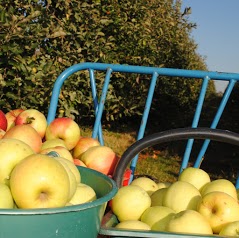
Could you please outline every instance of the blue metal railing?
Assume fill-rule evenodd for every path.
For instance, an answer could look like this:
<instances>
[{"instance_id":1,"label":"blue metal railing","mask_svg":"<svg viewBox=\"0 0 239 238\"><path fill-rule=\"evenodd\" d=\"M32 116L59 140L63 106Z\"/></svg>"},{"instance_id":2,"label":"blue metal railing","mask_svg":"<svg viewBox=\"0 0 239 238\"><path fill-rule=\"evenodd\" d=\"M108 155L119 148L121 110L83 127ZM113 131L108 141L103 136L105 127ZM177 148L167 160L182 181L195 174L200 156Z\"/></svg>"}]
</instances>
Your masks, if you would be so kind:
<instances>
[{"instance_id":1,"label":"blue metal railing","mask_svg":"<svg viewBox=\"0 0 239 238\"><path fill-rule=\"evenodd\" d=\"M179 77L188 78L189 80L198 79L203 79L197 105L192 123L192 128L197 128L201 113L201 112L207 89L209 80L220 80L229 82L215 116L211 124L211 128L216 128L236 82L239 80L239 74L233 73L224 73L208 71L175 69L139 66L111 64L97 63L91 63L87 62L85 63L77 64L70 67L60 74L56 80L53 89L48 112L47 120L49 124L55 117L58 103L58 100L61 88L65 80L74 73L85 70L89 71L95 114L95 121L93 129L92 136L94 138L98 137L99 141L103 146L104 142L102 132L101 120L104 108L104 104L106 99L109 85L112 74L117 72L124 73L134 73L151 75L151 80L140 125L137 136L137 140L141 139L144 135L150 109L157 80L159 76ZM106 73L101 95L98 98L96 86L94 71L103 71ZM189 139L186 148L180 170L180 172L187 167L193 145L193 139ZM199 167L202 161L205 152L211 140L205 140L201 150L194 165L195 167ZM136 155L131 164L132 176L134 173L138 158Z\"/></svg>"}]
</instances>

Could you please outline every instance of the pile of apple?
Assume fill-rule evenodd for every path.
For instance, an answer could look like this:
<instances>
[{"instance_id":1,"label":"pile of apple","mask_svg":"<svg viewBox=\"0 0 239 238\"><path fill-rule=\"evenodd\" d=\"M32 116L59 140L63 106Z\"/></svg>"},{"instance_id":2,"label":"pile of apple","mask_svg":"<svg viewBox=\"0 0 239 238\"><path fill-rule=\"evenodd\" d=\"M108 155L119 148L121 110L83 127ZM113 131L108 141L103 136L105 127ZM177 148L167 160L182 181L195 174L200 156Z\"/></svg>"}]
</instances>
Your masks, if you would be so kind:
<instances>
[{"instance_id":1,"label":"pile of apple","mask_svg":"<svg viewBox=\"0 0 239 238\"><path fill-rule=\"evenodd\" d=\"M207 172L199 168L188 167L182 171L175 183L155 183L152 179L145 177L140 177L135 179L127 186L121 187L118 191L116 195L112 200L111 209L118 219L119 223L114 227L118 229L143 230L158 232L166 232L183 234L206 235L239 236L239 214L238 191L232 182L226 179L221 179L211 180Z\"/></svg>"},{"instance_id":2,"label":"pile of apple","mask_svg":"<svg viewBox=\"0 0 239 238\"><path fill-rule=\"evenodd\" d=\"M76 166L84 166L98 171L107 175L111 175L118 160L117 156L112 149L106 146L101 146L97 139L81 136L81 130L79 126L75 121L68 117L56 118L48 125L45 115L36 109L16 109L5 113L0 110L0 209L5 208L19 208L23 209L36 208L53 208L74 205L96 200L96 193L91 187L81 182L81 174Z\"/></svg>"}]
</instances>

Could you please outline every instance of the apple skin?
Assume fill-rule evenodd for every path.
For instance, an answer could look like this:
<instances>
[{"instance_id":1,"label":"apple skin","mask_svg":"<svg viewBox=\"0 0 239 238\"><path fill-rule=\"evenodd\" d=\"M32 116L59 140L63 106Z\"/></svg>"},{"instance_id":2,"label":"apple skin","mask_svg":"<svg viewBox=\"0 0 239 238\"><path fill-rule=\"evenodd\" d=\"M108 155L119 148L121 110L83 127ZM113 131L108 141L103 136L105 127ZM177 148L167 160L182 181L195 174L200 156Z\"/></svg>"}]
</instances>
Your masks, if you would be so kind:
<instances>
[{"instance_id":1,"label":"apple skin","mask_svg":"<svg viewBox=\"0 0 239 238\"><path fill-rule=\"evenodd\" d=\"M24 109L18 108L19 109L15 109L10 111L5 114L7 121L7 127L6 131L7 131L14 126L15 126L15 121L17 117L20 113L24 111Z\"/></svg>"},{"instance_id":2,"label":"apple skin","mask_svg":"<svg viewBox=\"0 0 239 238\"><path fill-rule=\"evenodd\" d=\"M172 217L175 213L172 209L164 206L152 206L145 210L140 219L143 222L149 225L151 229L152 229L153 226L155 228L152 230L163 231L164 231L167 223Z\"/></svg>"},{"instance_id":3,"label":"apple skin","mask_svg":"<svg viewBox=\"0 0 239 238\"><path fill-rule=\"evenodd\" d=\"M13 170L11 174L10 181L10 187L14 200L19 208L51 208L64 207L68 201L70 188L70 184L68 175L65 169L60 162L53 158L46 155L36 154L27 157L17 164Z\"/></svg>"},{"instance_id":4,"label":"apple skin","mask_svg":"<svg viewBox=\"0 0 239 238\"><path fill-rule=\"evenodd\" d=\"M157 183L159 189L163 188L167 188L168 187L173 183L170 182L161 182Z\"/></svg>"},{"instance_id":5,"label":"apple skin","mask_svg":"<svg viewBox=\"0 0 239 238\"><path fill-rule=\"evenodd\" d=\"M214 180L209 183L208 183L204 186L203 187L200 192L201 192L202 197L206 195L207 193L215 191L219 191L224 192L228 194L233 197L233 198L237 200L237 193L236 188L232 182L226 179L218 179Z\"/></svg>"},{"instance_id":6,"label":"apple skin","mask_svg":"<svg viewBox=\"0 0 239 238\"><path fill-rule=\"evenodd\" d=\"M19 114L16 119L15 121L15 125L19 125L26 124L31 126L38 132L42 139L45 135L45 133L47 125L47 120L44 114L39 111L35 109L27 109Z\"/></svg>"},{"instance_id":7,"label":"apple skin","mask_svg":"<svg viewBox=\"0 0 239 238\"><path fill-rule=\"evenodd\" d=\"M223 192L218 191L214 191L214 192L207 193L207 194L203 196L201 201L198 206L197 211L203 215L208 221L212 229L215 234L219 234L224 225L225 225L230 222L233 222L239 220L239 205L237 201L232 197L228 194Z\"/></svg>"},{"instance_id":8,"label":"apple skin","mask_svg":"<svg viewBox=\"0 0 239 238\"><path fill-rule=\"evenodd\" d=\"M12 138L20 140L24 142L30 146L36 153L39 153L41 149L42 144L42 140L40 136L36 130L32 127L30 125L26 125L22 124L24 125L16 125L8 130L3 137L3 139Z\"/></svg>"},{"instance_id":9,"label":"apple skin","mask_svg":"<svg viewBox=\"0 0 239 238\"><path fill-rule=\"evenodd\" d=\"M135 185L131 185L121 187L111 201L111 208L113 212L117 217L120 222L128 220L140 220L140 218L144 211L151 206L151 201L150 197L146 191L140 187Z\"/></svg>"},{"instance_id":10,"label":"apple skin","mask_svg":"<svg viewBox=\"0 0 239 238\"><path fill-rule=\"evenodd\" d=\"M10 209L14 207L14 203L12 195L10 189L6 184L0 183L0 195L1 193L0 200L0 209Z\"/></svg>"},{"instance_id":11,"label":"apple skin","mask_svg":"<svg viewBox=\"0 0 239 238\"><path fill-rule=\"evenodd\" d=\"M115 153L110 147L104 146L93 146L84 152L81 156L81 160L87 167L98 171L106 175L112 175L116 165L119 159L117 155Z\"/></svg>"},{"instance_id":12,"label":"apple skin","mask_svg":"<svg viewBox=\"0 0 239 238\"><path fill-rule=\"evenodd\" d=\"M151 206L162 206L163 204L164 196L167 190L166 186L165 188L158 189L158 190L151 194L150 199L151 197Z\"/></svg>"},{"instance_id":13,"label":"apple skin","mask_svg":"<svg viewBox=\"0 0 239 238\"><path fill-rule=\"evenodd\" d=\"M150 226L147 224L141 221L137 220L127 220L129 221L125 221L118 223L115 227L116 229L133 230L139 230L148 231L150 230Z\"/></svg>"},{"instance_id":14,"label":"apple skin","mask_svg":"<svg viewBox=\"0 0 239 238\"><path fill-rule=\"evenodd\" d=\"M52 148L57 146L61 146L66 148L66 144L65 144L64 140L58 138L49 140L43 142L42 145L41 150L46 150L44 149Z\"/></svg>"},{"instance_id":15,"label":"apple skin","mask_svg":"<svg viewBox=\"0 0 239 238\"><path fill-rule=\"evenodd\" d=\"M179 212L186 209L191 210L196 210L199 202L201 199L201 195L198 189L190 183L182 181L176 181L170 185L164 195L163 202L163 206L165 206L169 207L175 211L175 212Z\"/></svg>"},{"instance_id":16,"label":"apple skin","mask_svg":"<svg viewBox=\"0 0 239 238\"><path fill-rule=\"evenodd\" d=\"M4 183L8 185L9 183L10 173L11 175L12 170L21 160L30 155L35 154L34 150L28 145L25 143L19 140L15 139L1 139L0 142L0 183Z\"/></svg>"},{"instance_id":17,"label":"apple skin","mask_svg":"<svg viewBox=\"0 0 239 238\"><path fill-rule=\"evenodd\" d=\"M2 129L0 129L0 139L3 138L3 137L5 134L7 132Z\"/></svg>"},{"instance_id":18,"label":"apple skin","mask_svg":"<svg viewBox=\"0 0 239 238\"><path fill-rule=\"evenodd\" d=\"M149 195L150 197L151 195L151 194L157 190L158 190L158 186L156 182L155 182L151 179L147 177L139 177L135 179L131 182L131 185L136 185L142 187Z\"/></svg>"},{"instance_id":19,"label":"apple skin","mask_svg":"<svg viewBox=\"0 0 239 238\"><path fill-rule=\"evenodd\" d=\"M64 158L72 162L74 162L72 155L69 150L62 146L58 146L51 148L47 148L40 151L41 154L47 154L53 151L57 153L59 156Z\"/></svg>"},{"instance_id":20,"label":"apple skin","mask_svg":"<svg viewBox=\"0 0 239 238\"><path fill-rule=\"evenodd\" d=\"M195 234L208 235L212 235L213 233L212 229L209 224L205 217L201 215L201 214L194 210L184 210L174 215L170 220L166 226L165 230L168 232L173 232L188 233Z\"/></svg>"},{"instance_id":21,"label":"apple skin","mask_svg":"<svg viewBox=\"0 0 239 238\"><path fill-rule=\"evenodd\" d=\"M179 181L183 181L191 183L193 185L200 191L204 185L210 182L211 182L210 175L209 177L208 173L203 170L199 168L189 167L187 167L181 172L178 178Z\"/></svg>"},{"instance_id":22,"label":"apple skin","mask_svg":"<svg viewBox=\"0 0 239 238\"><path fill-rule=\"evenodd\" d=\"M87 167L84 162L78 159L73 159L75 165L80 166Z\"/></svg>"},{"instance_id":23,"label":"apple skin","mask_svg":"<svg viewBox=\"0 0 239 238\"><path fill-rule=\"evenodd\" d=\"M0 129L4 130L5 132L7 129L7 119L4 112L1 110L0 111Z\"/></svg>"},{"instance_id":24,"label":"apple skin","mask_svg":"<svg viewBox=\"0 0 239 238\"><path fill-rule=\"evenodd\" d=\"M64 140L65 143L68 150L72 150L76 145L79 140L81 135L81 131L79 126L78 125L73 119L65 117L61 117L63 118L57 118L55 119L47 126L45 135L45 139L47 140L59 138Z\"/></svg>"},{"instance_id":25,"label":"apple skin","mask_svg":"<svg viewBox=\"0 0 239 238\"><path fill-rule=\"evenodd\" d=\"M239 221L234 221L236 222L231 222L225 225L221 230L219 234L219 236L230 237L228 236L233 237L238 237L239 235Z\"/></svg>"},{"instance_id":26,"label":"apple skin","mask_svg":"<svg viewBox=\"0 0 239 238\"><path fill-rule=\"evenodd\" d=\"M99 146L100 144L100 142L96 139L89 137L81 137L74 148L72 152L74 158L76 159L80 159L80 156L88 149L94 146Z\"/></svg>"}]
</instances>

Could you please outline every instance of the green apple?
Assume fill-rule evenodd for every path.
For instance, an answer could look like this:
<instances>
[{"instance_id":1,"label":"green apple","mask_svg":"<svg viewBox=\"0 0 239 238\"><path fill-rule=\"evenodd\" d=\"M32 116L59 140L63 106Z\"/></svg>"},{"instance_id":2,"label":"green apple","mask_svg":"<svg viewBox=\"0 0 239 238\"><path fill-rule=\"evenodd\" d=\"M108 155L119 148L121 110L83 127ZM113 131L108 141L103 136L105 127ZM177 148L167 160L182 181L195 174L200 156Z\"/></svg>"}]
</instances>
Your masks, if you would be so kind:
<instances>
[{"instance_id":1,"label":"green apple","mask_svg":"<svg viewBox=\"0 0 239 238\"><path fill-rule=\"evenodd\" d=\"M118 229L133 230L150 230L150 226L143 222L138 220L126 220L128 221L124 221L119 223L114 227Z\"/></svg>"},{"instance_id":2,"label":"green apple","mask_svg":"<svg viewBox=\"0 0 239 238\"><path fill-rule=\"evenodd\" d=\"M183 181L191 183L193 185L200 191L203 186L208 183L211 182L210 175L209 177L208 173L201 169L200 168L188 167L183 170L179 176L178 180L181 181Z\"/></svg>"},{"instance_id":3,"label":"green apple","mask_svg":"<svg viewBox=\"0 0 239 238\"><path fill-rule=\"evenodd\" d=\"M141 187L142 188L150 195L157 190L158 190L158 186L156 182L153 180L147 177L139 177L135 179L131 182L131 185L136 185Z\"/></svg>"},{"instance_id":4,"label":"green apple","mask_svg":"<svg viewBox=\"0 0 239 238\"><path fill-rule=\"evenodd\" d=\"M76 205L85 203L90 202L91 202L97 199L96 193L95 192L93 188L88 185L83 183L79 183L77 186L75 194L73 196L69 202L69 205Z\"/></svg>"},{"instance_id":5,"label":"green apple","mask_svg":"<svg viewBox=\"0 0 239 238\"><path fill-rule=\"evenodd\" d=\"M198 212L194 210L185 210L180 212L173 216L167 224L165 230L169 232L178 233L176 232L185 233L197 234L206 235L212 235L213 233L212 229L208 221Z\"/></svg>"},{"instance_id":6,"label":"green apple","mask_svg":"<svg viewBox=\"0 0 239 238\"><path fill-rule=\"evenodd\" d=\"M114 198L113 197L111 207L113 212L117 217L120 222L128 220L139 220L144 211L151 206L151 201L150 197L146 191L142 188L138 186L129 184L131 185L121 187L118 191Z\"/></svg>"},{"instance_id":7,"label":"green apple","mask_svg":"<svg viewBox=\"0 0 239 238\"><path fill-rule=\"evenodd\" d=\"M14 208L14 203L12 195L10 189L6 184L0 183L0 209L9 209Z\"/></svg>"},{"instance_id":8,"label":"green apple","mask_svg":"<svg viewBox=\"0 0 239 238\"><path fill-rule=\"evenodd\" d=\"M204 186L201 190L201 195L204 196L208 193L211 192L215 191L219 191L227 193L235 199L237 200L237 193L236 188L232 182L226 179L217 179L213 181L212 181Z\"/></svg>"},{"instance_id":9,"label":"green apple","mask_svg":"<svg viewBox=\"0 0 239 238\"><path fill-rule=\"evenodd\" d=\"M27 157L22 160L16 165L12 171L10 179L10 187L14 201L19 208L51 208L64 207L68 201L70 189L70 183L68 175L65 169L60 162L53 158L46 155L39 154L35 154Z\"/></svg>"},{"instance_id":10,"label":"green apple","mask_svg":"<svg viewBox=\"0 0 239 238\"><path fill-rule=\"evenodd\" d=\"M8 184L9 182L10 175L12 171L12 170L21 160L30 155L35 153L31 147L22 141L21 141L17 139L1 139L0 142L0 183L3 183Z\"/></svg>"},{"instance_id":11,"label":"green apple","mask_svg":"<svg viewBox=\"0 0 239 238\"><path fill-rule=\"evenodd\" d=\"M220 236L229 237L229 236L232 237L238 237L239 235L239 221L234 221L236 222L231 222L225 225L221 230L219 234Z\"/></svg>"},{"instance_id":12,"label":"green apple","mask_svg":"<svg viewBox=\"0 0 239 238\"><path fill-rule=\"evenodd\" d=\"M143 222L147 224L151 227L152 230L163 231L167 223L175 213L173 209L163 206L151 206L145 210L140 219ZM152 228L153 227L155 228Z\"/></svg>"},{"instance_id":13,"label":"green apple","mask_svg":"<svg viewBox=\"0 0 239 238\"><path fill-rule=\"evenodd\" d=\"M170 187L169 186L173 183L169 182L159 182L158 184L157 182L158 188L158 189Z\"/></svg>"},{"instance_id":14,"label":"green apple","mask_svg":"<svg viewBox=\"0 0 239 238\"><path fill-rule=\"evenodd\" d=\"M223 192L218 191L214 191L214 192L207 193L207 194L203 196L201 201L198 206L198 212L200 213L207 219L211 226L214 233L216 234L220 233L220 232L224 225L225 225L230 222L233 222L239 220L239 205L237 201L232 197L228 194Z\"/></svg>"},{"instance_id":15,"label":"green apple","mask_svg":"<svg viewBox=\"0 0 239 238\"><path fill-rule=\"evenodd\" d=\"M177 181L172 184L172 185L168 187L166 192L165 193L163 201L163 206L166 206L172 209L176 212L180 212L180 211L188 209L192 210L196 210L199 202L201 199L201 195L198 189L193 185L187 182L181 181Z\"/></svg>"},{"instance_id":16,"label":"green apple","mask_svg":"<svg viewBox=\"0 0 239 238\"><path fill-rule=\"evenodd\" d=\"M79 125L72 119L67 117L63 117L61 118L56 118L47 126L45 135L45 139L47 140L60 138L61 139L64 141L66 146L68 150L72 150L76 145L79 140L81 135L81 131Z\"/></svg>"},{"instance_id":17,"label":"green apple","mask_svg":"<svg viewBox=\"0 0 239 238\"><path fill-rule=\"evenodd\" d=\"M163 202L164 196L167 190L166 186L165 188L162 188L157 190L153 193L152 193L150 197L151 199L151 206L159 206L163 205Z\"/></svg>"},{"instance_id":18,"label":"green apple","mask_svg":"<svg viewBox=\"0 0 239 238\"><path fill-rule=\"evenodd\" d=\"M66 149L66 145L64 141L65 140L63 140L59 138L54 138L56 139L52 139L44 141L42 145L41 150L44 150L49 148L53 148L57 146L65 147Z\"/></svg>"}]
</instances>

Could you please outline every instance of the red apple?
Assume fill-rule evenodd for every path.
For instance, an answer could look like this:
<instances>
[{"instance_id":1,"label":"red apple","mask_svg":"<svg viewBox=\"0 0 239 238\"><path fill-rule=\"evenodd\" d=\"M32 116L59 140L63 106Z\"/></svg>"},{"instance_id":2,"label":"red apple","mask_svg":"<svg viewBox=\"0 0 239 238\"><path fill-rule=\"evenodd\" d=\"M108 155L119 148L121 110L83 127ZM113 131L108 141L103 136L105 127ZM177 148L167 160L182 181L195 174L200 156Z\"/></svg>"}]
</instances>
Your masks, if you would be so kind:
<instances>
[{"instance_id":1,"label":"red apple","mask_svg":"<svg viewBox=\"0 0 239 238\"><path fill-rule=\"evenodd\" d=\"M7 119L3 111L0 110L0 129L4 130L5 132L7 128Z\"/></svg>"},{"instance_id":2,"label":"red apple","mask_svg":"<svg viewBox=\"0 0 239 238\"><path fill-rule=\"evenodd\" d=\"M10 111L5 114L7 121L7 127L6 131L7 131L14 126L15 126L15 121L17 117L20 113L24 111L23 109L19 108L20 109L15 109Z\"/></svg>"},{"instance_id":3,"label":"red apple","mask_svg":"<svg viewBox=\"0 0 239 238\"><path fill-rule=\"evenodd\" d=\"M35 109L27 109L19 114L16 119L15 122L16 126L17 125L27 124L31 126L38 132L42 139L45 135L45 133L47 125L47 120L44 114L41 112Z\"/></svg>"},{"instance_id":4,"label":"red apple","mask_svg":"<svg viewBox=\"0 0 239 238\"><path fill-rule=\"evenodd\" d=\"M80 128L76 122L73 119L65 117L61 117L63 118L57 118L52 121L47 127L45 135L45 139L48 140L60 138L60 139L64 140L66 146L68 150L70 150L74 148L80 138Z\"/></svg>"},{"instance_id":5,"label":"red apple","mask_svg":"<svg viewBox=\"0 0 239 238\"><path fill-rule=\"evenodd\" d=\"M73 157L77 159L80 159L80 156L88 149L94 146L99 146L100 144L100 142L96 139L89 137L81 137L77 143L73 150Z\"/></svg>"},{"instance_id":6,"label":"red apple","mask_svg":"<svg viewBox=\"0 0 239 238\"><path fill-rule=\"evenodd\" d=\"M94 146L90 148L82 154L81 159L86 165L87 167L98 171L104 174L108 175L112 175L119 158L118 157L112 149L106 146Z\"/></svg>"},{"instance_id":7,"label":"red apple","mask_svg":"<svg viewBox=\"0 0 239 238\"><path fill-rule=\"evenodd\" d=\"M78 159L73 159L75 165L86 167L87 167L84 162Z\"/></svg>"},{"instance_id":8,"label":"red apple","mask_svg":"<svg viewBox=\"0 0 239 238\"><path fill-rule=\"evenodd\" d=\"M3 137L3 139L10 138L12 138L20 140L24 142L30 146L36 153L39 153L41 149L42 144L42 140L40 136L36 130L32 127L30 125L26 125L22 124L24 125L16 125L8 130Z\"/></svg>"}]
</instances>

